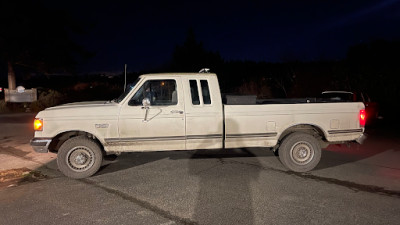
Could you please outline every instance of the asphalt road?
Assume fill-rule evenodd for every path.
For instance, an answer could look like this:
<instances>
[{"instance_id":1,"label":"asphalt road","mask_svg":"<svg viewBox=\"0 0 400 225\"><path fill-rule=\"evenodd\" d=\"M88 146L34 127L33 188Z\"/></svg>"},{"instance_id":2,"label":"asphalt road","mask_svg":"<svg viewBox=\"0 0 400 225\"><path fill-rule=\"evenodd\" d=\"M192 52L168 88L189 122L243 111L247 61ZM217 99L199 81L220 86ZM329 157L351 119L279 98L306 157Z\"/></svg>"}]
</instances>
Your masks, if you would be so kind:
<instances>
[{"instance_id":1,"label":"asphalt road","mask_svg":"<svg viewBox=\"0 0 400 225\"><path fill-rule=\"evenodd\" d=\"M314 171L307 173L294 173L286 170L275 155L269 150L260 148L205 151L179 151L123 154L113 161L108 162L96 175L88 179L74 180L65 177L56 170L56 163L51 157L38 169L49 173L49 178L42 181L23 183L17 186L0 189L0 224L174 224L400 224L400 136L383 127L367 129L368 138L363 145L331 146L323 152L321 163ZM29 151L27 141L33 136L23 129L32 116L18 116L0 117L0 155L13 150ZM41 163L35 154L29 152L28 156ZM21 127L8 135L12 126ZM17 143L12 149L8 148L9 143Z\"/></svg>"}]
</instances>

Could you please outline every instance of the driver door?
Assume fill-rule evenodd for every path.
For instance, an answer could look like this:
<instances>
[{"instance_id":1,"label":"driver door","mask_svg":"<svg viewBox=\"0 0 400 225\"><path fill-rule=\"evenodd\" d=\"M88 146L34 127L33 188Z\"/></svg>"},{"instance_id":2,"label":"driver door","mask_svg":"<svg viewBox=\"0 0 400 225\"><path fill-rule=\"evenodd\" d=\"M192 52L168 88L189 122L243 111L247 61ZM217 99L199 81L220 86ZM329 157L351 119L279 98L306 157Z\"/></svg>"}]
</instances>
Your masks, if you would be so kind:
<instances>
[{"instance_id":1,"label":"driver door","mask_svg":"<svg viewBox=\"0 0 400 225\"><path fill-rule=\"evenodd\" d=\"M121 109L118 123L121 148L121 151L130 151L134 150L145 151L180 150L185 150L185 118L183 92L181 79L176 77L164 77L161 79L145 79L141 86L132 96L129 101L124 104ZM143 99L148 99L150 105L145 108L142 104Z\"/></svg>"}]
</instances>

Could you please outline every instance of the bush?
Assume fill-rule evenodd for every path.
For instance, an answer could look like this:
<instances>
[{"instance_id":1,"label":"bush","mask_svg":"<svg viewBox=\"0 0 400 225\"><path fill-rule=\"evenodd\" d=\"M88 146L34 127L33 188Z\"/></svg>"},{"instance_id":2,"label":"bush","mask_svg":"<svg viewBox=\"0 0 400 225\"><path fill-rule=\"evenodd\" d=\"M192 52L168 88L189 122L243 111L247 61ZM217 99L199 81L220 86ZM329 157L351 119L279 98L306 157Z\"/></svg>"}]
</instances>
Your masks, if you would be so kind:
<instances>
[{"instance_id":1,"label":"bush","mask_svg":"<svg viewBox=\"0 0 400 225\"><path fill-rule=\"evenodd\" d=\"M244 95L255 95L260 99L266 98L270 98L272 97L272 93L271 89L266 83L261 80L262 81L255 82L257 81L250 81L242 83L242 85L238 87L236 92L239 94Z\"/></svg>"},{"instance_id":2,"label":"bush","mask_svg":"<svg viewBox=\"0 0 400 225\"><path fill-rule=\"evenodd\" d=\"M9 108L8 108L6 103L5 100L0 100L0 113L6 113L10 111Z\"/></svg>"},{"instance_id":3,"label":"bush","mask_svg":"<svg viewBox=\"0 0 400 225\"><path fill-rule=\"evenodd\" d=\"M34 102L31 103L30 108L32 111L37 112L49 107L55 106L60 104L64 102L66 96L57 91L51 89L46 91L41 91L41 92L38 97L38 100Z\"/></svg>"},{"instance_id":4,"label":"bush","mask_svg":"<svg viewBox=\"0 0 400 225\"><path fill-rule=\"evenodd\" d=\"M0 103L0 113L20 112L25 112L27 111L26 107L27 105L26 103L22 103L6 102L3 100L1 100Z\"/></svg>"}]
</instances>

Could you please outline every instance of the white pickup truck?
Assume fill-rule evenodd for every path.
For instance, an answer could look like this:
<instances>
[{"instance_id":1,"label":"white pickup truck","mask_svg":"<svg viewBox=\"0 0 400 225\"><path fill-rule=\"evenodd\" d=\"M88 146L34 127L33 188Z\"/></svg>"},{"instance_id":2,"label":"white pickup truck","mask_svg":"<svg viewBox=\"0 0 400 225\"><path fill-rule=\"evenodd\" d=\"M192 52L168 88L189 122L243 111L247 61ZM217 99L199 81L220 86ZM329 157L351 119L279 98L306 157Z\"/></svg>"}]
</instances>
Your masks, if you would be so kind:
<instances>
[{"instance_id":1,"label":"white pickup truck","mask_svg":"<svg viewBox=\"0 0 400 225\"><path fill-rule=\"evenodd\" d=\"M319 163L322 149L333 143L342 143L362 140L366 117L363 103L351 102L320 103L316 101L264 104L251 104L247 102L231 105L223 103L216 74L210 73L166 73L164 74L148 74L140 76L134 84L128 85L127 90L117 99L111 101L71 103L45 109L37 114L34 123L35 134L30 144L36 152L45 153L49 151L58 153L57 159L58 167L66 176L74 178L85 178L97 172L102 163L104 155L138 151L154 151L262 147L266 147L279 152L279 158L288 169L298 172L310 171Z\"/></svg>"}]
</instances>

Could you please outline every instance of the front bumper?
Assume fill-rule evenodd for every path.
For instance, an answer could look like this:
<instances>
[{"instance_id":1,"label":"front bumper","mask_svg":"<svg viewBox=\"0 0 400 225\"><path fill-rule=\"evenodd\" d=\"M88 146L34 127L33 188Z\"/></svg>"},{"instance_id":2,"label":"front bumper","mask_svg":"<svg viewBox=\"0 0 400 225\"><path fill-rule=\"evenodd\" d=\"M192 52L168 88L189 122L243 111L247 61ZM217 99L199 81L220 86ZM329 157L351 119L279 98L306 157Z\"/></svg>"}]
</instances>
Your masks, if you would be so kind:
<instances>
[{"instance_id":1,"label":"front bumper","mask_svg":"<svg viewBox=\"0 0 400 225\"><path fill-rule=\"evenodd\" d=\"M30 142L30 144L34 150L35 151L39 153L47 153L49 151L48 148L51 142L51 139L49 138L33 138Z\"/></svg>"}]
</instances>

